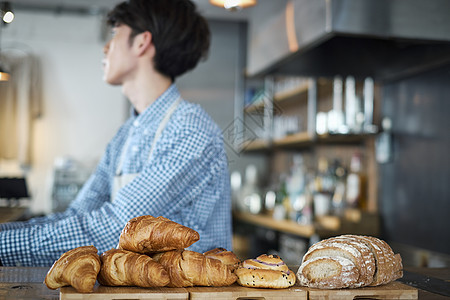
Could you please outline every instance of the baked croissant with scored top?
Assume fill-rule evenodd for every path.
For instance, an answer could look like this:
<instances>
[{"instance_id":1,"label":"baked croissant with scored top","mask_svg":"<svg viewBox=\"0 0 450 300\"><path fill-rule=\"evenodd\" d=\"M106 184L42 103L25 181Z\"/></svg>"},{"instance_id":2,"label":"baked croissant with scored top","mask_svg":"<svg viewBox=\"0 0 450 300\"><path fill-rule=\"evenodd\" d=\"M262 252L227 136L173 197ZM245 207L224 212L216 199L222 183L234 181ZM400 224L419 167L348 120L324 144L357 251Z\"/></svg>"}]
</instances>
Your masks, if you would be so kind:
<instances>
[{"instance_id":1,"label":"baked croissant with scored top","mask_svg":"<svg viewBox=\"0 0 450 300\"><path fill-rule=\"evenodd\" d=\"M152 257L161 264L168 271L170 279L170 284L167 286L174 287L207 286L227 286L233 284L237 279L234 273L230 270L228 266L221 262L220 260L209 258L201 253L187 250L175 250L157 254Z\"/></svg>"},{"instance_id":2,"label":"baked croissant with scored top","mask_svg":"<svg viewBox=\"0 0 450 300\"><path fill-rule=\"evenodd\" d=\"M45 278L44 283L49 289L56 289L65 286L73 286L78 292L85 293L92 292L100 269L100 260L97 249L93 246L82 246L68 251L62 255L52 266L49 270Z\"/></svg>"},{"instance_id":3,"label":"baked croissant with scored top","mask_svg":"<svg viewBox=\"0 0 450 300\"><path fill-rule=\"evenodd\" d=\"M199 233L190 228L170 220L161 216L156 218L149 215L132 218L125 226L120 235L118 248L121 249L144 254L149 254L179 249L183 249L188 247L200 239Z\"/></svg>"},{"instance_id":4,"label":"baked croissant with scored top","mask_svg":"<svg viewBox=\"0 0 450 300\"><path fill-rule=\"evenodd\" d=\"M149 256L124 250L112 249L103 253L100 258L102 263L100 272L98 278L99 282L103 285L112 286L128 286L151 287L157 287L166 286L170 281L168 273L163 267L163 266L155 261Z\"/></svg>"}]
</instances>

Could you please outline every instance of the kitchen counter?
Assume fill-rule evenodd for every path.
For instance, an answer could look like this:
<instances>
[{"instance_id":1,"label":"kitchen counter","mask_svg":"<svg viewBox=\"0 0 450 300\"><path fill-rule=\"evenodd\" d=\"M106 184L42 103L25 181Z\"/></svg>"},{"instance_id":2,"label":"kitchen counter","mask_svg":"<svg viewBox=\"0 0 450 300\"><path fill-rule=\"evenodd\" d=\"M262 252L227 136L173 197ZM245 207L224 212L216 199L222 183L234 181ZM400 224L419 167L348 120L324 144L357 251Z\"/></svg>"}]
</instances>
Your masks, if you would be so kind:
<instances>
[{"instance_id":1,"label":"kitchen counter","mask_svg":"<svg viewBox=\"0 0 450 300\"><path fill-rule=\"evenodd\" d=\"M45 267L0 267L0 299L59 299L59 290L49 290L43 283L46 274L49 268ZM441 268L437 269L427 268L406 268L407 271L416 273L444 280L448 283L450 283L450 268ZM443 296L419 289L419 299L431 300L450 299L447 297Z\"/></svg>"}]
</instances>

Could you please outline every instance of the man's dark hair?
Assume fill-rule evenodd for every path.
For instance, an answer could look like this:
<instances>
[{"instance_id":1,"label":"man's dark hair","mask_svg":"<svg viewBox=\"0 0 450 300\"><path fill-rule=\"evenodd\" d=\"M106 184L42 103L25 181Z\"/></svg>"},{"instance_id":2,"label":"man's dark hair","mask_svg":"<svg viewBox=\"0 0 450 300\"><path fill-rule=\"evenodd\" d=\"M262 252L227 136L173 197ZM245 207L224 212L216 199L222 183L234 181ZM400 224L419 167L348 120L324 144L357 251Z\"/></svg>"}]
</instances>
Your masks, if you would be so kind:
<instances>
[{"instance_id":1,"label":"man's dark hair","mask_svg":"<svg viewBox=\"0 0 450 300\"><path fill-rule=\"evenodd\" d=\"M152 34L152 38L156 51L154 59L155 69L162 74L169 77L173 80L177 77L194 68L201 58L206 58L208 53L210 42L210 33L207 21L198 13L195 4L188 0L130 0L118 4L108 15L107 23L112 26L127 25L132 29L131 38L134 38L137 34L148 31Z\"/></svg>"}]
</instances>

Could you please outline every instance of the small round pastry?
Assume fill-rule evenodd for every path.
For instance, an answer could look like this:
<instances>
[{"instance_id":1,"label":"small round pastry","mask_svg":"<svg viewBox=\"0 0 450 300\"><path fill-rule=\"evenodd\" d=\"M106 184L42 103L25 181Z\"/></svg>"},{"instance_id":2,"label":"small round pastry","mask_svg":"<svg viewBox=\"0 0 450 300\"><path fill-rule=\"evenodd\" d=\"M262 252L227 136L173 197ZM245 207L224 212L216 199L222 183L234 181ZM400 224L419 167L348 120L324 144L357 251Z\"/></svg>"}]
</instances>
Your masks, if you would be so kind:
<instances>
[{"instance_id":1,"label":"small round pastry","mask_svg":"<svg viewBox=\"0 0 450 300\"><path fill-rule=\"evenodd\" d=\"M283 262L279 256L275 255L269 255L263 254L254 259L250 259L246 260L242 263L242 267L247 268L256 269L254 268L263 269L267 269L279 271L288 271L288 266Z\"/></svg>"},{"instance_id":2,"label":"small round pastry","mask_svg":"<svg viewBox=\"0 0 450 300\"><path fill-rule=\"evenodd\" d=\"M229 267L231 271L234 271L238 266L241 262L234 253L223 248L215 248L203 253L206 257L216 259L221 261L221 262Z\"/></svg>"},{"instance_id":3,"label":"small round pastry","mask_svg":"<svg viewBox=\"0 0 450 300\"><path fill-rule=\"evenodd\" d=\"M260 288L287 288L294 285L296 281L296 276L287 266L282 260L281 258L276 255L269 255L263 254L254 259L249 259L244 261L239 268L234 271L238 278L237 281L241 286Z\"/></svg>"}]
</instances>

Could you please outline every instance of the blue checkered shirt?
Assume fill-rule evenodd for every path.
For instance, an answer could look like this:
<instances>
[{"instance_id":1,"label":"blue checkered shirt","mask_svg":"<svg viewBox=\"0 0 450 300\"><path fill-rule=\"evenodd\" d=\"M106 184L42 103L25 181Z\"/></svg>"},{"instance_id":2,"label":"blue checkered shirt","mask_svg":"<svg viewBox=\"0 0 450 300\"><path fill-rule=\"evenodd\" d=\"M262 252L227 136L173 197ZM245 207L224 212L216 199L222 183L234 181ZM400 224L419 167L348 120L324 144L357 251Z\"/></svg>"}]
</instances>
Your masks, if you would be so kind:
<instances>
[{"instance_id":1,"label":"blue checkered shirt","mask_svg":"<svg viewBox=\"0 0 450 300\"><path fill-rule=\"evenodd\" d=\"M198 231L201 239L188 249L203 252L216 247L231 249L231 210L229 176L226 155L220 129L198 105L183 101L179 105L158 140L150 158L149 152L156 130L163 117L164 113L179 96L177 86L173 85L141 114L131 116L119 130L108 145L104 154L96 169L67 210L62 213L57 213L23 222L4 223L0 225L0 259L4 266L49 266L65 252L76 247L93 244L101 253L117 246L121 231L127 221L134 217L144 215L163 216ZM110 200L113 179L120 157L121 152L129 132L133 132L122 168L123 173L140 173L137 177L118 192L114 201Z\"/></svg>"}]
</instances>

